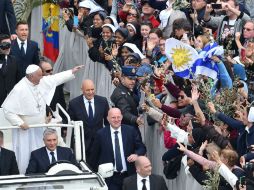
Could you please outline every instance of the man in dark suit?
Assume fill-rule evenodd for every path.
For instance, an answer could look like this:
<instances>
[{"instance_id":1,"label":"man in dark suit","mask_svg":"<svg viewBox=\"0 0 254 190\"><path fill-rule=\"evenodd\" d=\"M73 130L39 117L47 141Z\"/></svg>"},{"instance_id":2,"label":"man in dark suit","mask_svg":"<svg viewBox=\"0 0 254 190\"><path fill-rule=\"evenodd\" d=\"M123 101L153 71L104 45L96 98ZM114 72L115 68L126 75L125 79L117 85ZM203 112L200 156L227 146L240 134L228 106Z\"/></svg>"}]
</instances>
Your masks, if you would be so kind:
<instances>
[{"instance_id":1,"label":"man in dark suit","mask_svg":"<svg viewBox=\"0 0 254 190\"><path fill-rule=\"evenodd\" d=\"M35 41L28 40L29 32L29 27L27 22L25 21L20 21L17 23L16 30L17 36L18 36L16 40L12 41L11 50L11 55L15 56L17 65L18 67L18 78L17 76L18 81L22 79L25 75L26 68L30 65L33 64L39 65L39 50L38 45Z\"/></svg>"},{"instance_id":2,"label":"man in dark suit","mask_svg":"<svg viewBox=\"0 0 254 190\"><path fill-rule=\"evenodd\" d=\"M15 40L17 37L16 32L15 34L16 18L14 11L13 5L11 0L1 0L0 3L0 34L4 34L11 35L11 40Z\"/></svg>"},{"instance_id":3,"label":"man in dark suit","mask_svg":"<svg viewBox=\"0 0 254 190\"><path fill-rule=\"evenodd\" d=\"M108 102L106 98L101 96L95 95L95 89L93 81L89 80L84 80L82 83L82 88L83 94L73 99L69 102L69 107L68 112L72 120L77 121L81 120L82 121L83 121L85 141L86 153L86 157L88 161L88 165L89 163L90 165L89 160L90 153L92 149L92 145L96 133L99 129L103 128L103 125L107 125L108 123L107 119L107 115L109 108Z\"/></svg>"},{"instance_id":4,"label":"man in dark suit","mask_svg":"<svg viewBox=\"0 0 254 190\"><path fill-rule=\"evenodd\" d=\"M100 164L109 163L113 163L114 167L114 172L113 176L105 179L109 189L112 190L121 190L122 188L123 179L128 176L135 174L135 167L134 163L138 156L146 154L146 148L141 139L137 131L133 127L121 124L122 119L123 117L119 108L111 108L108 113L108 117L109 125L104 128L100 129L97 133L94 143L91 158L91 166L96 172Z\"/></svg>"},{"instance_id":5,"label":"man in dark suit","mask_svg":"<svg viewBox=\"0 0 254 190\"><path fill-rule=\"evenodd\" d=\"M152 169L150 160L146 157L145 156L141 156L139 157L138 157L135 163L137 174L136 174L124 179L123 186L122 190L148 190L146 189L155 190L166 190L168 189L165 182L164 178L162 176L151 174Z\"/></svg>"},{"instance_id":6,"label":"man in dark suit","mask_svg":"<svg viewBox=\"0 0 254 190\"><path fill-rule=\"evenodd\" d=\"M15 154L14 152L9 150L2 147L3 145L3 137L4 139L3 133L4 132L0 131L0 174L1 176L8 175L14 175L19 174L19 171L17 163Z\"/></svg>"},{"instance_id":7,"label":"man in dark suit","mask_svg":"<svg viewBox=\"0 0 254 190\"><path fill-rule=\"evenodd\" d=\"M31 152L31 155L28 166L26 170L26 174L40 173L44 173L48 171L50 164L52 164L56 162L57 161L68 161L77 166L78 166L77 162L73 153L71 149L69 148L57 146L58 140L58 138L57 133L55 129L47 128L44 132L43 136L43 140L45 145L45 147L40 148Z\"/></svg>"},{"instance_id":8,"label":"man in dark suit","mask_svg":"<svg viewBox=\"0 0 254 190\"><path fill-rule=\"evenodd\" d=\"M120 109L123 115L123 124L134 126L135 126L138 132L139 132L138 126L142 124L144 122L143 121L139 115L138 111L139 99L138 95L134 92L134 88L136 84L136 78L137 80L136 73L136 68L132 66L124 66L122 69L121 83L117 86L110 97L115 106L116 107Z\"/></svg>"},{"instance_id":9,"label":"man in dark suit","mask_svg":"<svg viewBox=\"0 0 254 190\"><path fill-rule=\"evenodd\" d=\"M7 96L8 93L10 92L17 82L17 67L16 62L14 57L9 55L10 54L10 50L11 44L10 36L6 34L0 34L0 107Z\"/></svg>"}]
</instances>

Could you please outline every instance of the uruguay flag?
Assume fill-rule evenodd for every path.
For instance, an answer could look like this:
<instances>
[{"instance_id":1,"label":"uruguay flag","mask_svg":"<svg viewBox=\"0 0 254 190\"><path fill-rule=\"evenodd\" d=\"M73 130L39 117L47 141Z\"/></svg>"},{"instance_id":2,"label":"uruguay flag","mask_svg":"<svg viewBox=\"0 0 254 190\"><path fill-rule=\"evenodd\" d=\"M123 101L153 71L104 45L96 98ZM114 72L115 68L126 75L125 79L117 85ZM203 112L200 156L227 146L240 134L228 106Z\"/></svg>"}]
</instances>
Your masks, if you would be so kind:
<instances>
[{"instance_id":1,"label":"uruguay flag","mask_svg":"<svg viewBox=\"0 0 254 190\"><path fill-rule=\"evenodd\" d=\"M222 46L218 46L218 44L214 42L205 46L201 52L200 51L198 59L194 62L194 63L192 67L192 72L195 73L195 76L200 75L204 75L209 77L215 80L218 78L219 69L217 64L210 58L215 55L221 58L224 54L224 50Z\"/></svg>"},{"instance_id":2,"label":"uruguay flag","mask_svg":"<svg viewBox=\"0 0 254 190\"><path fill-rule=\"evenodd\" d=\"M197 60L199 55L197 51L189 45L178 40L174 38L170 38L166 40L165 47L166 55L171 63L172 63L172 67L176 75L183 78L192 78L192 71L191 69L195 60Z\"/></svg>"},{"instance_id":3,"label":"uruguay flag","mask_svg":"<svg viewBox=\"0 0 254 190\"><path fill-rule=\"evenodd\" d=\"M58 56L59 52L59 19L58 17L60 13L60 8L58 5L49 3L46 3L42 5L42 13L43 17L42 19L43 25L42 23L43 40L44 48L43 55L48 58L54 62L55 62Z\"/></svg>"},{"instance_id":4,"label":"uruguay flag","mask_svg":"<svg viewBox=\"0 0 254 190\"><path fill-rule=\"evenodd\" d=\"M198 54L196 50L189 45L173 38L171 38L166 41L166 54L168 58L172 63L172 66L174 71L176 75L181 77L184 78L193 78L198 75L204 75L209 77L215 80L217 79L219 70L217 64L212 61L211 57L214 55L219 56L223 56L224 52L223 48L222 47L217 45L217 43L213 43L209 44L203 48L203 50Z\"/></svg>"}]
</instances>

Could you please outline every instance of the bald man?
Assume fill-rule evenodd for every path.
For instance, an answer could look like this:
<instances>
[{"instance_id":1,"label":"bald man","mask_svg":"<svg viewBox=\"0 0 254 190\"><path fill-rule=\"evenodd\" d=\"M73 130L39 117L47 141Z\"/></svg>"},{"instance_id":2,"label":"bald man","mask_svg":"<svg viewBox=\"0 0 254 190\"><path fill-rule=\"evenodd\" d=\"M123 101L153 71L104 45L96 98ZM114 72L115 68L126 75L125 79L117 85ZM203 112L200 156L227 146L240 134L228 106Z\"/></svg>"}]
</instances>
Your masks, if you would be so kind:
<instances>
[{"instance_id":1,"label":"bald man","mask_svg":"<svg viewBox=\"0 0 254 190\"><path fill-rule=\"evenodd\" d=\"M110 125L106 126L106 127L99 130L96 135L94 142L93 148L90 165L96 172L100 164L108 163L112 163L114 166L114 173L112 177L105 179L109 190L122 190L122 185L124 178L129 176L135 174L135 167L134 163L138 157L138 156L145 155L146 151L146 148L141 139L136 129L131 126L126 125L122 124L123 116L119 108L111 108L108 113L107 119L108 119Z\"/></svg>"},{"instance_id":2,"label":"bald man","mask_svg":"<svg viewBox=\"0 0 254 190\"><path fill-rule=\"evenodd\" d=\"M107 100L106 98L101 96L95 95L95 88L94 84L92 80L87 79L82 82L82 90L83 94L75 98L70 101L69 106L68 112L72 120L77 121L83 121L84 129L85 142L86 152L86 157L89 161L89 157L93 141L94 141L94 137L96 133L99 129L103 128L103 125L107 125L108 123L107 118L107 114L109 109L109 105Z\"/></svg>"},{"instance_id":3,"label":"bald man","mask_svg":"<svg viewBox=\"0 0 254 190\"><path fill-rule=\"evenodd\" d=\"M149 159L147 157L143 156L139 156L136 160L135 162L136 170L137 174L131 176L125 179L123 183L123 186L122 190L130 190L128 189L135 190L167 190L167 187L165 181L163 177L158 175L155 175L151 173L152 169L151 163Z\"/></svg>"}]
</instances>

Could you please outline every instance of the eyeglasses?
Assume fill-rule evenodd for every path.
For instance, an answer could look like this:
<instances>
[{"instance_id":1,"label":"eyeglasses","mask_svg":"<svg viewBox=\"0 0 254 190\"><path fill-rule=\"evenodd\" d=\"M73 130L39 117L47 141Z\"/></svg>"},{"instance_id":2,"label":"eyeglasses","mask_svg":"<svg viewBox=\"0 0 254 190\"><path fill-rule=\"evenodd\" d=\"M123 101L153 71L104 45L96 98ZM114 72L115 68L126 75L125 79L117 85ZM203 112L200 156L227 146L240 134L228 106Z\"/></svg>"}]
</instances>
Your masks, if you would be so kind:
<instances>
[{"instance_id":1,"label":"eyeglasses","mask_svg":"<svg viewBox=\"0 0 254 190\"><path fill-rule=\"evenodd\" d=\"M127 15L129 16L136 17L137 17L137 14L128 13Z\"/></svg>"},{"instance_id":2,"label":"eyeglasses","mask_svg":"<svg viewBox=\"0 0 254 190\"><path fill-rule=\"evenodd\" d=\"M254 29L246 28L244 26L243 30L250 31Z\"/></svg>"},{"instance_id":3,"label":"eyeglasses","mask_svg":"<svg viewBox=\"0 0 254 190\"><path fill-rule=\"evenodd\" d=\"M45 70L46 73L50 73L54 70L52 69L48 70Z\"/></svg>"}]
</instances>

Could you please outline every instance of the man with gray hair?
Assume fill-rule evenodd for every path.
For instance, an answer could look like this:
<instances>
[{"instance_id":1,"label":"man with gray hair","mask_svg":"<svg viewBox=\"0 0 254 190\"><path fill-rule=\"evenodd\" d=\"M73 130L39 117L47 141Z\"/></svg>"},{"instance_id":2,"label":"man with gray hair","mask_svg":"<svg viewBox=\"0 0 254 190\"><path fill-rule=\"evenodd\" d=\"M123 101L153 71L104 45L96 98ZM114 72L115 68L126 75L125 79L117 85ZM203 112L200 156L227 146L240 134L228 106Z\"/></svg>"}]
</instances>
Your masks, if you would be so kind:
<instances>
[{"instance_id":1,"label":"man with gray hair","mask_svg":"<svg viewBox=\"0 0 254 190\"><path fill-rule=\"evenodd\" d=\"M39 148L39 147L43 146L42 137L43 132L44 128L30 128L29 125L36 124L44 124L46 117L46 105L49 105L53 97L56 87L57 86L75 78L74 74L83 67L81 66L75 67L71 70L66 71L52 75L46 76L42 76L42 71L40 67L36 65L29 65L26 70L26 77L25 77L15 85L13 89L9 94L2 105L5 117L13 125L20 126L20 129L13 130L13 149L16 154L18 162L19 169L21 174L24 173L29 161L29 156L32 151Z\"/></svg>"},{"instance_id":2,"label":"man with gray hair","mask_svg":"<svg viewBox=\"0 0 254 190\"><path fill-rule=\"evenodd\" d=\"M48 171L50 165L58 161L68 161L75 165L79 165L78 164L73 153L71 149L65 147L57 146L58 142L58 137L56 129L48 128L44 131L43 135L43 139L45 146L36 150L32 151L30 159L29 164L26 170L26 174L43 173L47 172L47 169Z\"/></svg>"}]
</instances>

